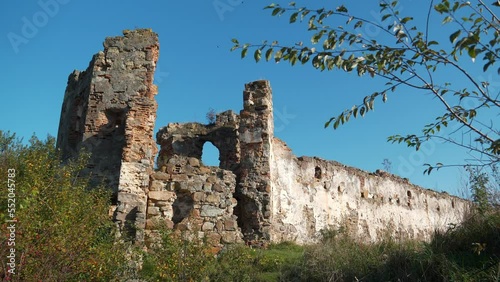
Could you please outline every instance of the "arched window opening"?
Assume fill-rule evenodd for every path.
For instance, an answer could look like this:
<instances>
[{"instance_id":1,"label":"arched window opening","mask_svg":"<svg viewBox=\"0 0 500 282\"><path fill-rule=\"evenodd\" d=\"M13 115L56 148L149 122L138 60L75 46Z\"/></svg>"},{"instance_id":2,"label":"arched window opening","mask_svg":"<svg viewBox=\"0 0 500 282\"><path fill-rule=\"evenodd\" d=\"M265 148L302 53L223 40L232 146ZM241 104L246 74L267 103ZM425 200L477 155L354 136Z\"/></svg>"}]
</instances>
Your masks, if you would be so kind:
<instances>
[{"instance_id":1,"label":"arched window opening","mask_svg":"<svg viewBox=\"0 0 500 282\"><path fill-rule=\"evenodd\" d=\"M202 160L203 165L208 166L219 166L219 156L220 154L218 149L209 141L208 141L204 143L203 147L201 160Z\"/></svg>"}]
</instances>

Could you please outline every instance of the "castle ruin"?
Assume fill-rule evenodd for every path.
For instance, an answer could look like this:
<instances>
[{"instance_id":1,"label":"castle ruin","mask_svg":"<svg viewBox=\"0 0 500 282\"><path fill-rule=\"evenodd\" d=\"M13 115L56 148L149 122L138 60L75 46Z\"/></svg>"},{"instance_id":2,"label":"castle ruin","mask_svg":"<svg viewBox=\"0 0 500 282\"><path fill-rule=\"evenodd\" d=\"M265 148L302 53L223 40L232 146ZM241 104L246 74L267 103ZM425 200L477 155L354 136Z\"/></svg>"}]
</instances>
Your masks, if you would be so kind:
<instances>
[{"instance_id":1,"label":"castle ruin","mask_svg":"<svg viewBox=\"0 0 500 282\"><path fill-rule=\"evenodd\" d=\"M469 203L460 198L418 187L401 178L383 171L372 173L315 157L296 157L284 142L274 136L272 91L269 82L261 80L246 84L243 93L243 108L238 115L231 110L217 114L215 123L207 125L196 123L172 123L160 129L154 142L153 136L157 107L154 97L157 93L153 78L159 51L158 35L147 29L124 31L123 36L107 38L104 43L104 51L94 55L87 70L70 73L62 107L57 143L65 160L74 157L83 149L92 154L90 161L84 172L90 176L94 185L103 184L113 191L115 205L113 211L114 220L122 231L133 230L133 238L141 243L154 231L156 223L162 223L172 229L193 232L206 237L213 246L238 242L260 240L271 242L292 241L302 244L316 241L321 229L344 227L352 236L371 243L389 235L399 238L427 240L434 231L460 222ZM206 166L201 163L203 144L210 141L219 151L220 167ZM161 145L155 169L156 144ZM126 228L131 223L135 228Z\"/></svg>"}]
</instances>

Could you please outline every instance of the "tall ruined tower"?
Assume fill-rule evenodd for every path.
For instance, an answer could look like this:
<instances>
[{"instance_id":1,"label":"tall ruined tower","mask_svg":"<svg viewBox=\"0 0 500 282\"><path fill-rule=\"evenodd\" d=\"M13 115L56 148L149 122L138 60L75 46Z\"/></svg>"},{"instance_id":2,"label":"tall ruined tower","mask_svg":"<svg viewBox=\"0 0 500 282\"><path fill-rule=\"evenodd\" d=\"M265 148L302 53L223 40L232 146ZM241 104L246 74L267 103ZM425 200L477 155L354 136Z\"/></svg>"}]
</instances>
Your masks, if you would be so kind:
<instances>
[{"instance_id":1,"label":"tall ruined tower","mask_svg":"<svg viewBox=\"0 0 500 282\"><path fill-rule=\"evenodd\" d=\"M86 71L74 71L69 77L62 108L57 144L65 160L76 156L81 149L86 149L92 156L85 172L91 175L92 185L102 184L112 189L117 206L115 218L122 227L127 219L135 223L138 231L144 228L149 177L153 169L155 155L157 151L153 137L157 106L154 97L157 93L157 87L152 83L159 52L158 35L147 28L131 31L123 31L124 36L107 38L104 43L104 51L94 55ZM139 240L143 240L140 232L134 236Z\"/></svg>"},{"instance_id":2,"label":"tall ruined tower","mask_svg":"<svg viewBox=\"0 0 500 282\"><path fill-rule=\"evenodd\" d=\"M243 234L245 234L247 240L258 238L270 239L269 232L271 221L271 159L272 143L274 131L272 91L268 81L262 80L246 84L243 94L244 106L240 113L239 138L241 157L239 172L239 182L237 187L235 196L239 201L236 212L239 217L239 221Z\"/></svg>"}]
</instances>

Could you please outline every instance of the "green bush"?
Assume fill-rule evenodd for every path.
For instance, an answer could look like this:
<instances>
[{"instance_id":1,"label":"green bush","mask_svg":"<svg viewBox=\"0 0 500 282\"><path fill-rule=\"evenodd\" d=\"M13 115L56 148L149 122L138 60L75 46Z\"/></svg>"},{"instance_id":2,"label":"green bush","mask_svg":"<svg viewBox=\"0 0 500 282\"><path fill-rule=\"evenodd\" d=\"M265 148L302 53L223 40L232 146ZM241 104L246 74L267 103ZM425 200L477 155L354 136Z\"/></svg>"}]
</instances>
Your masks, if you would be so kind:
<instances>
[{"instance_id":1,"label":"green bush","mask_svg":"<svg viewBox=\"0 0 500 282\"><path fill-rule=\"evenodd\" d=\"M55 139L49 136L45 142L33 137L28 145L24 145L12 134L0 131L0 180L2 187L7 187L8 183L15 183L15 211L13 215L16 221L15 244L16 264L15 275L9 275L4 259L0 265L0 275L4 278L13 281L109 281L117 278L120 272L124 270L124 247L120 244L115 242L113 233L114 227L109 217L110 193L102 188L89 190L87 186L87 179L78 176L78 174L85 164L85 156L62 167L55 146ZM7 208L7 193L3 192L0 196L0 220L5 223L10 217ZM6 243L6 237L0 239L0 255L3 259L10 253L10 247ZM2 232L7 231L7 224L2 224ZM16 172L9 180L9 170Z\"/></svg>"}]
</instances>

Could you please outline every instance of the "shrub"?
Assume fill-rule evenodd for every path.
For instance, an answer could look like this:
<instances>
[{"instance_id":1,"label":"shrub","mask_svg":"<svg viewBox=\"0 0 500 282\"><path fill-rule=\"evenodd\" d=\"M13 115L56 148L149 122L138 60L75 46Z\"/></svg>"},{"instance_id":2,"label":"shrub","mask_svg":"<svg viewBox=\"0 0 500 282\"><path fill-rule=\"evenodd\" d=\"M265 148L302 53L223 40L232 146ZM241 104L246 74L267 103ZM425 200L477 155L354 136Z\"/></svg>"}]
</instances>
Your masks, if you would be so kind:
<instances>
[{"instance_id":1,"label":"shrub","mask_svg":"<svg viewBox=\"0 0 500 282\"><path fill-rule=\"evenodd\" d=\"M0 131L0 177L2 187L7 187L9 169L15 169L16 233L15 243L16 263L15 275L8 275L4 259L0 265L0 275L5 279L17 281L109 281L116 278L123 269L124 253L121 245L114 242L113 225L108 215L111 194L103 188L88 190L87 179L79 176L79 172L85 164L84 156L62 167L55 146L55 139L49 136L45 142L33 137L28 145L24 145L12 134ZM7 210L7 195L3 192L0 196L0 220L10 219ZM6 243L6 237L1 237L0 256L5 259L10 250ZM6 230L5 223L1 230Z\"/></svg>"}]
</instances>

